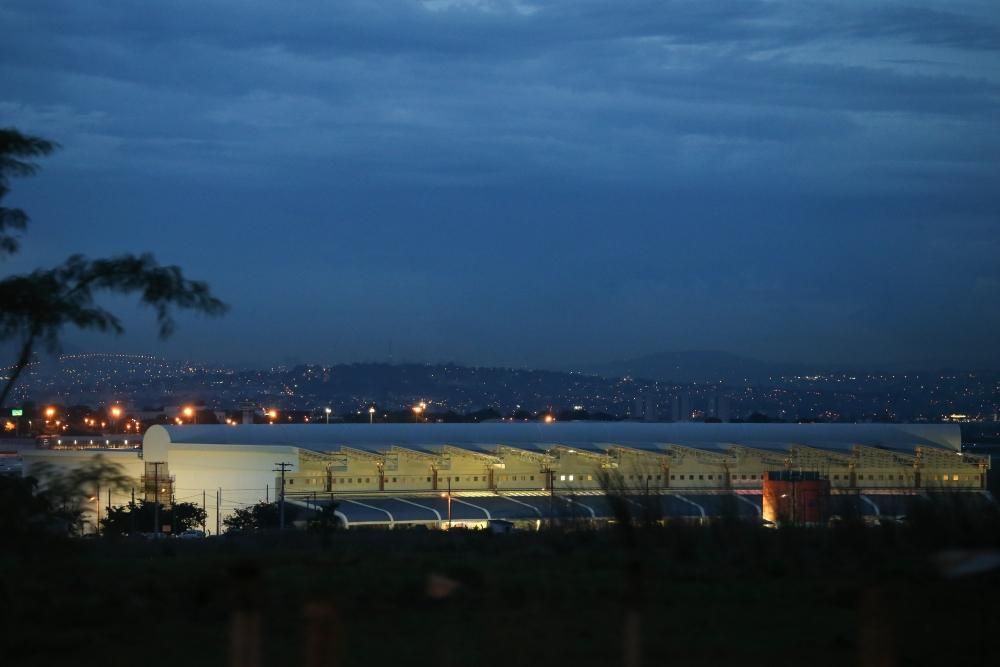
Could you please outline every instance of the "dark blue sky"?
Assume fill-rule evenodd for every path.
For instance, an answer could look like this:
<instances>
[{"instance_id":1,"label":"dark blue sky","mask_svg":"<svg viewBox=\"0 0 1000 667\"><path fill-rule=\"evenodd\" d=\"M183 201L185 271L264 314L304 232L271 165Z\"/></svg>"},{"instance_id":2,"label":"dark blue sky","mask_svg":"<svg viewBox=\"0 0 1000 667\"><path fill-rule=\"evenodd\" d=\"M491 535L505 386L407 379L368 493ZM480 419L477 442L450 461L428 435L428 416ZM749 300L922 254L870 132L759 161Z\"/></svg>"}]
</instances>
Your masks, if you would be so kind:
<instances>
[{"instance_id":1,"label":"dark blue sky","mask_svg":"<svg viewBox=\"0 0 1000 667\"><path fill-rule=\"evenodd\" d=\"M151 318L124 304L130 333L119 339L71 336L70 349L131 351L258 364L289 359L328 362L385 358L559 367L677 349L720 349L770 360L851 363L997 365L1000 298L1000 2L746 2L590 1L287 2L182 0L160 3L6 0L0 8L0 123L55 139L64 146L36 178L17 182L10 200L34 217L20 256L5 262L4 273L56 262L72 251L94 255L146 250L210 282L233 309L222 321L183 317L178 335L164 344L155 339Z\"/></svg>"}]
</instances>

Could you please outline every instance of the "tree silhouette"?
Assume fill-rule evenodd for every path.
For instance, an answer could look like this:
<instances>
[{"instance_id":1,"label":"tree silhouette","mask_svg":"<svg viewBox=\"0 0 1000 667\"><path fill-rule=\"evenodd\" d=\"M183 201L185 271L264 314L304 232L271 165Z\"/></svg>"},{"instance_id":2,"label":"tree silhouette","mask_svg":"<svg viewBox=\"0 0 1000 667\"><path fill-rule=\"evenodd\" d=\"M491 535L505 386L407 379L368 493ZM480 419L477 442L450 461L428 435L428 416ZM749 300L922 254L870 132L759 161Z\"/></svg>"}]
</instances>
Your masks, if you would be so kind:
<instances>
[{"instance_id":1,"label":"tree silhouette","mask_svg":"<svg viewBox=\"0 0 1000 667\"><path fill-rule=\"evenodd\" d=\"M178 266L160 266L151 254L123 254L112 258L91 260L76 254L54 268L36 270L27 274L9 276L0 281L0 341L17 340L18 357L0 394L1 408L40 344L49 352L58 352L60 334L68 325L84 330L120 333L124 330L120 320L112 313L96 303L95 298L102 293L137 294L141 303L151 306L156 313L161 339L173 334L175 324L172 314L174 308L190 310L214 316L223 314L228 307L214 296L206 283L186 279ZM7 194L9 177L32 175L38 167L27 159L46 155L57 147L53 142L21 133L13 129L1 129L0 134L0 200ZM19 246L13 233L26 229L28 217L21 209L0 208L0 255L16 252Z\"/></svg>"},{"instance_id":2,"label":"tree silhouette","mask_svg":"<svg viewBox=\"0 0 1000 667\"><path fill-rule=\"evenodd\" d=\"M55 143L41 138L25 135L11 128L0 128L0 256L16 252L19 248L19 243L15 233L26 229L29 218L23 210L16 208L9 208L2 206L2 201L9 191L9 178L34 175L38 166L28 159L48 155L59 146Z\"/></svg>"},{"instance_id":3,"label":"tree silhouette","mask_svg":"<svg viewBox=\"0 0 1000 667\"><path fill-rule=\"evenodd\" d=\"M67 470L45 462L34 464L31 469L31 475L39 480L39 485L55 516L65 521L71 533L82 533L82 523L87 504L91 502L100 503L99 493L110 489L114 491L123 491L135 485L135 480L126 474L121 465L107 459L103 455L99 455L81 465Z\"/></svg>"}]
</instances>

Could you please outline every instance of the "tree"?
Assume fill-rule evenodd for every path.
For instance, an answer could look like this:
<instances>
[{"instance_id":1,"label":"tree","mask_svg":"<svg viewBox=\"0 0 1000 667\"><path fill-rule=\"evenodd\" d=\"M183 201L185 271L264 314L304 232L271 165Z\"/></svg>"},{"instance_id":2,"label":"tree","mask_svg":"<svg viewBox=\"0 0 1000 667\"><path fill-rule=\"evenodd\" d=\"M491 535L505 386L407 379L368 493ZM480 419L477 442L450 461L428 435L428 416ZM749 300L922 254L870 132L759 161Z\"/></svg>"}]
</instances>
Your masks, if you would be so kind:
<instances>
[{"instance_id":1,"label":"tree","mask_svg":"<svg viewBox=\"0 0 1000 667\"><path fill-rule=\"evenodd\" d=\"M91 460L77 467L67 470L63 470L44 462L34 465L31 470L32 475L38 479L40 488L53 516L65 522L70 534L80 534L83 530L83 516L89 502L101 503L100 494L108 490L121 491L135 486L135 481L125 473L122 467L98 454Z\"/></svg>"},{"instance_id":2,"label":"tree","mask_svg":"<svg viewBox=\"0 0 1000 667\"><path fill-rule=\"evenodd\" d=\"M234 513L223 520L224 525L228 531L248 533L279 529L279 522L280 510L277 503L261 503L243 508L237 508ZM298 514L297 507L286 505L286 524L292 522Z\"/></svg>"},{"instance_id":3,"label":"tree","mask_svg":"<svg viewBox=\"0 0 1000 667\"><path fill-rule=\"evenodd\" d=\"M9 193L9 178L31 176L37 171L37 165L27 159L48 155L58 147L55 143L41 138L24 135L16 130L8 128L0 128L0 257L17 252L20 243L14 233L26 230L29 218L23 210L16 208L9 208L2 206L3 198Z\"/></svg>"},{"instance_id":4,"label":"tree","mask_svg":"<svg viewBox=\"0 0 1000 667\"><path fill-rule=\"evenodd\" d=\"M173 308L186 309L214 316L223 314L228 307L212 294L206 282L187 280L178 266L160 266L151 254L124 254L112 258L91 260L76 254L54 268L36 270L27 274L9 276L0 281L0 341L16 340L19 350L17 360L0 393L1 408L24 370L41 344L51 353L59 350L59 334L69 325L84 330L120 333L124 330L120 320L112 313L95 302L101 293L137 294L141 303L151 306L156 314L161 338L169 337L174 330ZM56 148L56 143L23 134L13 129L0 129L0 200L7 194L9 177L32 175L38 168L26 159L46 155ZM21 209L0 208L0 255L16 252L19 246L13 232L24 231L29 218Z\"/></svg>"},{"instance_id":5,"label":"tree","mask_svg":"<svg viewBox=\"0 0 1000 667\"><path fill-rule=\"evenodd\" d=\"M131 502L126 505L111 508L101 522L105 535L126 535L138 532L148 532L154 527L155 517L155 503L141 500L137 503ZM175 503L168 509L161 508L159 515L160 531L166 526L170 526L172 533L176 534L203 526L207 517L206 511L199 505L181 502Z\"/></svg>"},{"instance_id":6,"label":"tree","mask_svg":"<svg viewBox=\"0 0 1000 667\"><path fill-rule=\"evenodd\" d=\"M53 506L46 494L39 491L37 478L31 477L23 477L11 475L0 475L0 533L5 539L13 541L22 538L48 533L66 533L68 524L55 514Z\"/></svg>"}]
</instances>

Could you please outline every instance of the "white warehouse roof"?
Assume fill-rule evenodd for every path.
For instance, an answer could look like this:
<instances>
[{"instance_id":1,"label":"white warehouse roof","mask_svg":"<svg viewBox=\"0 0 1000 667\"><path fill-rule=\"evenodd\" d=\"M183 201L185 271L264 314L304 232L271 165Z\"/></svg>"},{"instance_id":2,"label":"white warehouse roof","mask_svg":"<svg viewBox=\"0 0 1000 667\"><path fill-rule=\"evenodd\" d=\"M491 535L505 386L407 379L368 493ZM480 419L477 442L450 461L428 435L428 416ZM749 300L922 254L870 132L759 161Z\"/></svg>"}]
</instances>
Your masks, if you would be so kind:
<instances>
[{"instance_id":1,"label":"white warehouse roof","mask_svg":"<svg viewBox=\"0 0 1000 667\"><path fill-rule=\"evenodd\" d=\"M372 451L382 451L391 446L433 450L446 444L476 450L491 450L499 445L544 450L557 445L593 450L615 445L650 450L665 449L672 444L714 451L738 444L761 449L784 450L797 444L825 449L844 450L860 445L912 452L917 447L932 447L959 451L961 443L960 426L943 424L820 424L652 423L621 422L491 423L474 424L363 424L215 425L152 426L145 435L146 445L160 444L289 446L316 451L329 451L345 446Z\"/></svg>"}]
</instances>

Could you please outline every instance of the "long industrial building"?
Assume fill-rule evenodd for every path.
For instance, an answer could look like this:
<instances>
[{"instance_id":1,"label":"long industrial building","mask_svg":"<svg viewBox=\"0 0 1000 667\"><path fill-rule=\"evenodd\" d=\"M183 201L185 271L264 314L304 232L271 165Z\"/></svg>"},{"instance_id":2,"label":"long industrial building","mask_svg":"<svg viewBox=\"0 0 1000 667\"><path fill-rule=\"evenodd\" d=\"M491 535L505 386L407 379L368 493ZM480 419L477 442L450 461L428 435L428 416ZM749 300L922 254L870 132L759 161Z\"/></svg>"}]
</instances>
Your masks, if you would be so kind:
<instances>
[{"instance_id":1,"label":"long industrial building","mask_svg":"<svg viewBox=\"0 0 1000 667\"><path fill-rule=\"evenodd\" d=\"M638 498L654 499L663 518L708 517L728 511L759 518L764 477L777 472L807 472L828 481L837 511L886 516L906 514L908 500L937 491L963 491L984 496L990 459L962 453L958 425L860 424L693 424L613 422L558 423L261 425L153 426L147 431L141 451L102 451L135 478L142 497L203 503L215 521L235 508L276 498L283 488L287 501L312 508L334 501L343 526L422 524L482 525L493 519L540 522L568 517L598 520L611 518L604 488L610 483L638 504ZM73 466L96 451L35 450L24 454L25 474L39 461Z\"/></svg>"}]
</instances>

